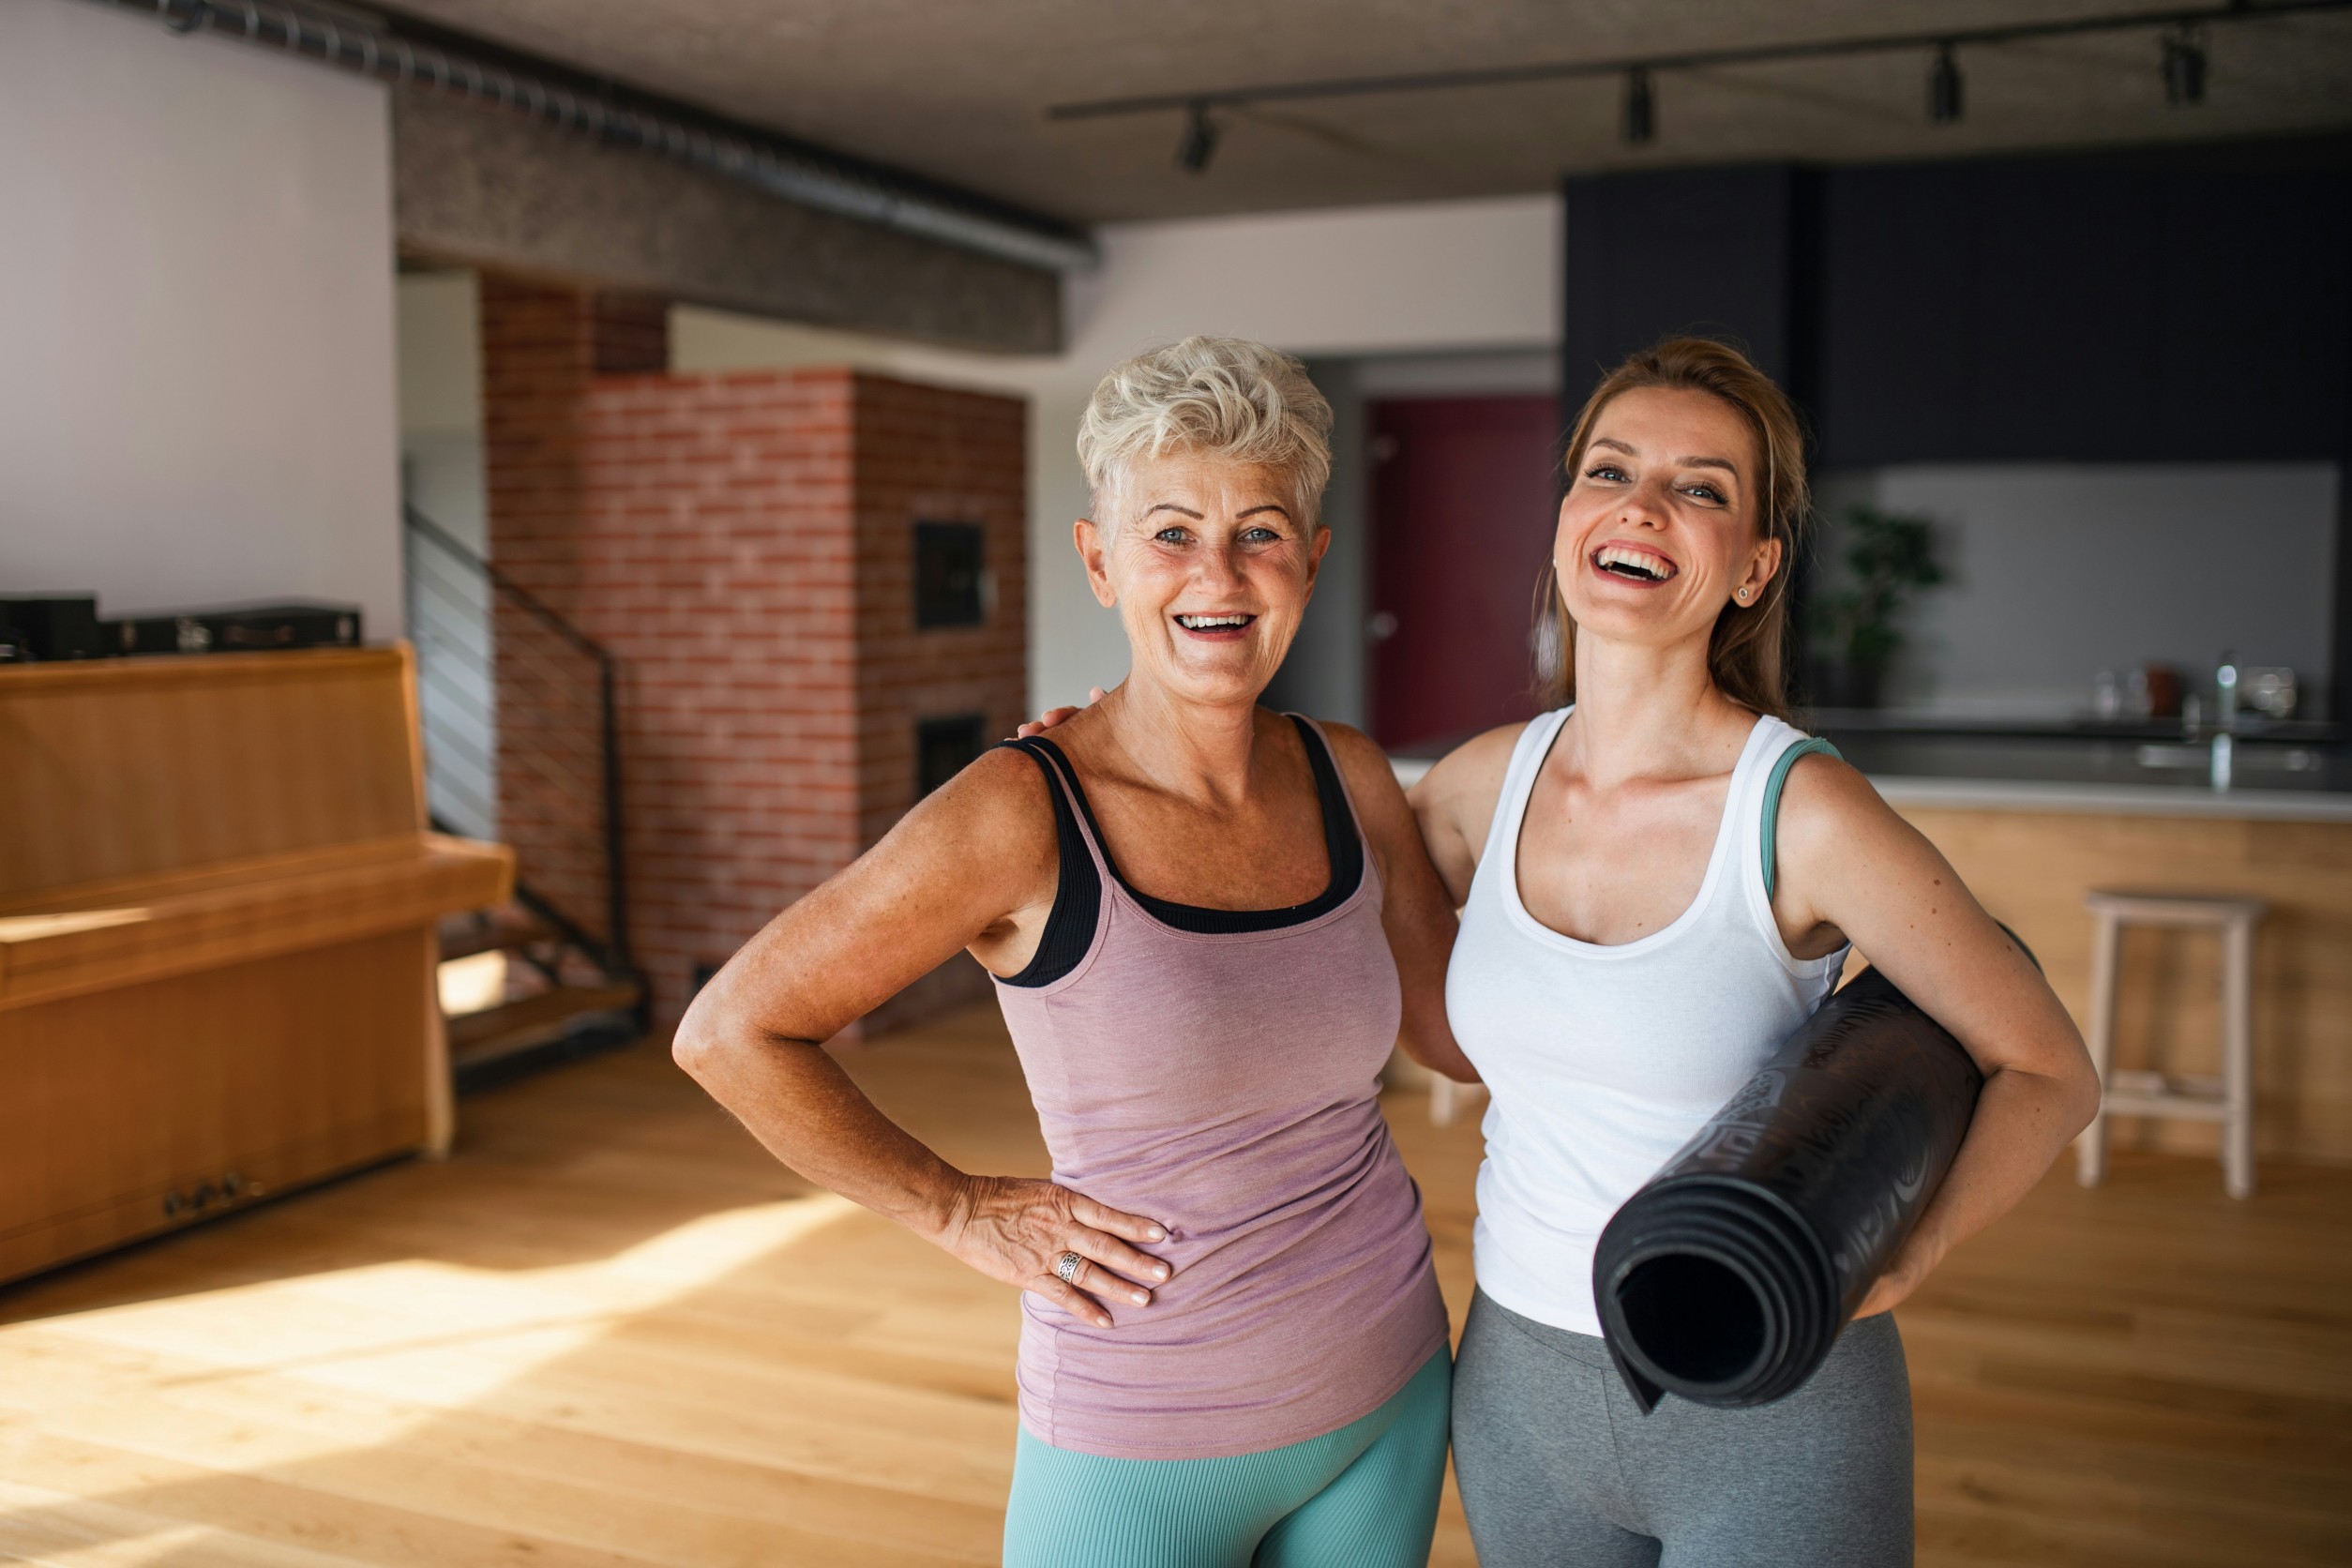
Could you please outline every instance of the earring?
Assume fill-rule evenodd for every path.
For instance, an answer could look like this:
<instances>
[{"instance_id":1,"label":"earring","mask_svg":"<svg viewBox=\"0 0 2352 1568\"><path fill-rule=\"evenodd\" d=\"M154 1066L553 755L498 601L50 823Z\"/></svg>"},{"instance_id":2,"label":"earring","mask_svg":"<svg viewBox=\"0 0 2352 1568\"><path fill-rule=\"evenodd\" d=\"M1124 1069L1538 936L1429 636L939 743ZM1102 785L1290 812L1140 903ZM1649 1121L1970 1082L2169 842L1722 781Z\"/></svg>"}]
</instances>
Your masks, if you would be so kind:
<instances>
[{"instance_id":1,"label":"earring","mask_svg":"<svg viewBox=\"0 0 2352 1568\"><path fill-rule=\"evenodd\" d=\"M1745 587L1737 590L1736 596L1741 603L1745 604L1751 596L1752 589Z\"/></svg>"}]
</instances>

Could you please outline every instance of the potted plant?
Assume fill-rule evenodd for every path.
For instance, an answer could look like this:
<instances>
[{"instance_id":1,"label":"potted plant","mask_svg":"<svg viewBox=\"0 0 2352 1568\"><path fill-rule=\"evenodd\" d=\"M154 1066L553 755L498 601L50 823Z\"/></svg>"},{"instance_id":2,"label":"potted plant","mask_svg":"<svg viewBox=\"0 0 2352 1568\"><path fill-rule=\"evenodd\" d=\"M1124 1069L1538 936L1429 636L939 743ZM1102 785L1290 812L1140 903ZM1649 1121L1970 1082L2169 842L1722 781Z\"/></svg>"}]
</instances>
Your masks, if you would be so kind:
<instances>
[{"instance_id":1,"label":"potted plant","mask_svg":"<svg viewBox=\"0 0 2352 1568\"><path fill-rule=\"evenodd\" d=\"M1812 698L1817 707L1866 708L1878 706L1885 669L1904 640L1896 618L1917 593L1944 581L1946 574L1935 558L1932 527L1926 519L1888 513L1868 505L1855 505L1844 513L1844 580L1814 602L1813 618L1817 642Z\"/></svg>"}]
</instances>

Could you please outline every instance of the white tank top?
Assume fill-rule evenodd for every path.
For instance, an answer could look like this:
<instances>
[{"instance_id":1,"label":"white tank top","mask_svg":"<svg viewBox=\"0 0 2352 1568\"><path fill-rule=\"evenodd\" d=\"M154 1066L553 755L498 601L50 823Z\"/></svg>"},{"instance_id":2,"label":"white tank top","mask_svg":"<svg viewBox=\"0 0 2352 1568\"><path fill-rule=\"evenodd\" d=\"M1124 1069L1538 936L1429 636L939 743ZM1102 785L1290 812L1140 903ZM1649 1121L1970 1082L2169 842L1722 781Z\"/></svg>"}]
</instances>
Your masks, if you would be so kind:
<instances>
[{"instance_id":1,"label":"white tank top","mask_svg":"<svg viewBox=\"0 0 2352 1568\"><path fill-rule=\"evenodd\" d=\"M1774 762L1807 737L1779 719L1759 716L1737 764L1702 885L1689 908L1670 925L1629 943L1603 946L1568 938L1537 922L1520 900L1515 849L1533 783L1570 711L1564 708L1531 720L1515 747L1469 896L1448 972L1447 1002L1453 1032L1490 1089L1474 1240L1476 1282L1500 1305L1555 1328L1599 1335L1591 1269L1599 1233L1615 1212L1711 1117L1832 989L1846 954L1804 961L1789 955L1772 917L1763 872L1763 812Z\"/></svg>"}]
</instances>

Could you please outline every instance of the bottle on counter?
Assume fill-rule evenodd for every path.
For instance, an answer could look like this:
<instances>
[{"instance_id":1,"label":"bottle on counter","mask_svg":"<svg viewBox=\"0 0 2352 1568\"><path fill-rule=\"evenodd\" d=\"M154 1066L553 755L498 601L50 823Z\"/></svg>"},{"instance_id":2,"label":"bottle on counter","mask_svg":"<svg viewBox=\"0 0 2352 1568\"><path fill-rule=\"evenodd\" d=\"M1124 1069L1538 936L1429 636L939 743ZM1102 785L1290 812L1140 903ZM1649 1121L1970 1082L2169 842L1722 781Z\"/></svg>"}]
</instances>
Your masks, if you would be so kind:
<instances>
[{"instance_id":1,"label":"bottle on counter","mask_svg":"<svg viewBox=\"0 0 2352 1568\"><path fill-rule=\"evenodd\" d=\"M2153 718L2179 717L2182 712L2183 685L2179 672L2171 666L2150 662L2133 671L2130 678L2130 711L2136 716Z\"/></svg>"}]
</instances>

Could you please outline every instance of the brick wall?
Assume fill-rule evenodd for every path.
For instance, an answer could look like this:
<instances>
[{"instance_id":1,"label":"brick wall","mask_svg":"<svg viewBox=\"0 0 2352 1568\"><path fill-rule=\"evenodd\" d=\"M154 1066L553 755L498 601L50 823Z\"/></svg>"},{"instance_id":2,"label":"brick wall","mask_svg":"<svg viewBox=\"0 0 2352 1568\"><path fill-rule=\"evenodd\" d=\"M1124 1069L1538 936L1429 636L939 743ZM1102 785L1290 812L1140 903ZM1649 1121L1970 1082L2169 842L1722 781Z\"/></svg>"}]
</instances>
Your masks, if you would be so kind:
<instances>
[{"instance_id":1,"label":"brick wall","mask_svg":"<svg viewBox=\"0 0 2352 1568\"><path fill-rule=\"evenodd\" d=\"M561 613L578 615L582 566L580 522L585 503L585 403L596 355L595 315L577 291L532 287L484 275L479 286L485 479L490 553L498 568ZM506 596L493 595L492 620L499 714L497 771L501 835L514 846L535 887L598 937L607 934L596 665L551 626Z\"/></svg>"},{"instance_id":2,"label":"brick wall","mask_svg":"<svg viewBox=\"0 0 2352 1568\"><path fill-rule=\"evenodd\" d=\"M485 420L493 560L618 655L631 937L663 1018L682 1009L696 967L721 961L760 926L884 834L915 798L914 723L923 716L983 713L991 735L1009 733L1025 703L1025 411L1018 400L897 382L839 369L695 376L596 374L615 328L638 319L583 295L484 282ZM918 632L913 627L912 523L917 520L980 522L995 590L984 626ZM592 884L566 867L579 849L535 825L555 815L546 776L502 768L502 810L524 826L515 837L525 880ZM978 967L958 957L868 1021L885 1027L985 990Z\"/></svg>"},{"instance_id":3,"label":"brick wall","mask_svg":"<svg viewBox=\"0 0 2352 1568\"><path fill-rule=\"evenodd\" d=\"M943 389L861 374L852 380L856 550L858 835L861 845L876 841L915 800L915 726L920 719L980 713L990 741L1012 733L1026 707L1026 407L1018 400ZM915 631L912 524L917 520L980 523L990 588L985 626ZM988 993L984 972L966 957L942 968L881 1009L871 1024L885 1028Z\"/></svg>"}]
</instances>

